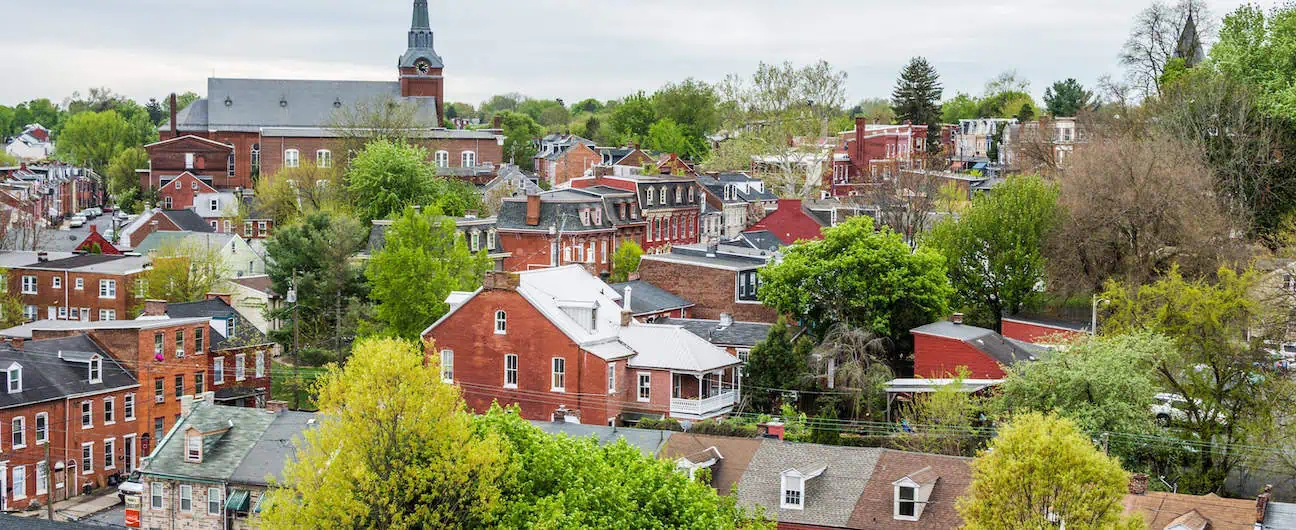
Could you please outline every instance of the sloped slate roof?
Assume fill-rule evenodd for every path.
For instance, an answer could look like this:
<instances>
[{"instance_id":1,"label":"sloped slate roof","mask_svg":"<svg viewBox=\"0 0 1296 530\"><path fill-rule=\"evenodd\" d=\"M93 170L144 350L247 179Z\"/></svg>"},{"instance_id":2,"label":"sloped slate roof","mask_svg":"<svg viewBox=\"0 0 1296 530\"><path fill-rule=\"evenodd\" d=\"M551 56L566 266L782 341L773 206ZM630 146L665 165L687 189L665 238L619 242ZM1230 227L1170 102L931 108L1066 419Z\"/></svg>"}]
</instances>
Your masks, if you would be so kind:
<instances>
[{"instance_id":1,"label":"sloped slate roof","mask_svg":"<svg viewBox=\"0 0 1296 530\"><path fill-rule=\"evenodd\" d=\"M955 508L955 500L964 493L971 477L970 458L932 454L906 452L888 449L882 452L865 489L856 504L848 526L852 528L879 528L945 529L962 528L963 521ZM918 521L901 521L893 519L894 501L894 482L908 476L921 483L934 480L935 484ZM925 468L921 479L914 475Z\"/></svg>"},{"instance_id":2,"label":"sloped slate roof","mask_svg":"<svg viewBox=\"0 0 1296 530\"><path fill-rule=\"evenodd\" d=\"M775 251L785 245L774 233L767 230L757 230L759 231L744 232L740 237L742 243L753 248L770 251Z\"/></svg>"},{"instance_id":3,"label":"sloped slate roof","mask_svg":"<svg viewBox=\"0 0 1296 530\"><path fill-rule=\"evenodd\" d=\"M162 210L160 213L165 216L177 225L182 231L203 232L215 232L207 220L203 219L199 214L189 209L183 209L179 210Z\"/></svg>"},{"instance_id":4,"label":"sloped slate roof","mask_svg":"<svg viewBox=\"0 0 1296 530\"><path fill-rule=\"evenodd\" d=\"M676 326L680 326L701 338L719 346L752 347L766 338L774 324L749 322L734 322L727 326L722 328L719 320L666 318L656 321L657 324ZM638 296L637 289L634 296Z\"/></svg>"},{"instance_id":5,"label":"sloped slate roof","mask_svg":"<svg viewBox=\"0 0 1296 530\"><path fill-rule=\"evenodd\" d=\"M196 403L190 414L184 417L162 440L152 454L150 460L140 471L146 475L152 474L210 480L229 480L278 415L262 409L214 405L203 403ZM203 461L199 463L185 461L185 447L184 430L193 425L227 424L231 422L234 426L214 443L204 448Z\"/></svg>"},{"instance_id":6,"label":"sloped slate roof","mask_svg":"<svg viewBox=\"0 0 1296 530\"><path fill-rule=\"evenodd\" d=\"M713 447L719 452L722 458L710 468L712 485L721 495L727 495L739 484L753 457L764 440L757 438L743 438L723 436L715 436L686 433L677 433L668 440L662 452L663 457L673 459L695 457Z\"/></svg>"},{"instance_id":7,"label":"sloped slate roof","mask_svg":"<svg viewBox=\"0 0 1296 530\"><path fill-rule=\"evenodd\" d=\"M574 438L581 438L592 437L601 445L615 444L619 439L639 449L645 456L655 456L675 433L673 431L663 430L616 427L601 425L548 422L544 421L531 421L532 425L547 433L556 435L561 433Z\"/></svg>"},{"instance_id":8,"label":"sloped slate roof","mask_svg":"<svg viewBox=\"0 0 1296 530\"><path fill-rule=\"evenodd\" d=\"M0 346L0 367L9 367L13 362L22 366L22 393L0 393L0 408L10 408L75 395L129 387L137 385L135 377L114 359L103 351L85 335L74 335L60 338L26 341L21 351L6 345ZM89 383L88 363L79 361L87 361L92 354L98 354L102 359L102 383ZM59 359L59 352L67 352L66 359Z\"/></svg>"},{"instance_id":9,"label":"sloped slate roof","mask_svg":"<svg viewBox=\"0 0 1296 530\"><path fill-rule=\"evenodd\" d=\"M766 507L766 514L780 522L817 525L842 528L846 527L883 451L878 448L863 448L787 442L775 439L764 439L742 476L738 490L739 504L750 509L758 505ZM803 510L779 509L781 496L781 472L790 469L805 471L827 465L823 474L806 482Z\"/></svg>"},{"instance_id":10,"label":"sloped slate roof","mask_svg":"<svg viewBox=\"0 0 1296 530\"><path fill-rule=\"evenodd\" d=\"M202 233L187 231L176 232L172 231L157 231L150 234L135 247L134 252L145 253L176 245L191 244L209 248L221 248L231 240L236 235L207 232Z\"/></svg>"},{"instance_id":11,"label":"sloped slate roof","mask_svg":"<svg viewBox=\"0 0 1296 530\"><path fill-rule=\"evenodd\" d=\"M691 302L664 290L648 282L640 280L633 281L609 284L609 285L624 297L626 288L630 287L632 291L630 310L634 316L693 306Z\"/></svg>"},{"instance_id":12,"label":"sloped slate roof","mask_svg":"<svg viewBox=\"0 0 1296 530\"><path fill-rule=\"evenodd\" d=\"M212 350L219 350L227 346L231 347L264 344L269 342L268 338L240 313L221 299L215 298L206 300L193 302L168 304L166 313L169 318L189 318L204 317L225 319L234 318L236 337L232 338L220 334L213 328L208 328Z\"/></svg>"},{"instance_id":13,"label":"sloped slate roof","mask_svg":"<svg viewBox=\"0 0 1296 530\"><path fill-rule=\"evenodd\" d=\"M353 107L358 103L371 103L388 99L411 102L417 106L415 120L435 124L436 114L436 101L431 97L401 98L399 82L315 80L242 79L213 77L208 79L207 98L197 100L177 115L180 130L223 130L256 132L262 127L328 127L337 111ZM170 128L167 122L161 129Z\"/></svg>"},{"instance_id":14,"label":"sloped slate roof","mask_svg":"<svg viewBox=\"0 0 1296 530\"><path fill-rule=\"evenodd\" d=\"M267 476L271 476L277 480L283 480L283 467L295 453L294 439L301 440L305 431L316 426L315 419L316 415L312 413L291 411L285 411L275 414L274 419L249 450L242 461L229 477L231 481L244 484L267 485Z\"/></svg>"},{"instance_id":15,"label":"sloped slate roof","mask_svg":"<svg viewBox=\"0 0 1296 530\"><path fill-rule=\"evenodd\" d=\"M570 233L592 231L612 230L613 226L607 215L602 215L600 223L587 226L581 224L580 210L584 208L604 208L602 199L588 195L584 202L560 202L541 200L539 224L533 226L526 223L527 204L525 199L508 199L503 202L497 215L497 227L501 230L547 230L552 226L558 227L563 233Z\"/></svg>"}]
</instances>

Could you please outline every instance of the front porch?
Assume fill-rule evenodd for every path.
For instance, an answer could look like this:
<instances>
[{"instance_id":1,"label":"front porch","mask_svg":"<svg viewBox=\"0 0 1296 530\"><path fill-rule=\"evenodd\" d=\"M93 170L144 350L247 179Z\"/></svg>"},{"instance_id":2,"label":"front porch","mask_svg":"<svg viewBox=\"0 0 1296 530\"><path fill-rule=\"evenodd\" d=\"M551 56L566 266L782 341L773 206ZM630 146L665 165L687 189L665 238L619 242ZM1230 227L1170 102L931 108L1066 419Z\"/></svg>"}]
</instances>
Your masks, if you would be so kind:
<instances>
[{"instance_id":1,"label":"front porch","mask_svg":"<svg viewBox=\"0 0 1296 530\"><path fill-rule=\"evenodd\" d=\"M670 403L670 415L675 418L686 420L700 420L718 417L730 413L738 400L741 382L737 372L738 366L733 366L722 369L701 373L672 372L672 391Z\"/></svg>"}]
</instances>

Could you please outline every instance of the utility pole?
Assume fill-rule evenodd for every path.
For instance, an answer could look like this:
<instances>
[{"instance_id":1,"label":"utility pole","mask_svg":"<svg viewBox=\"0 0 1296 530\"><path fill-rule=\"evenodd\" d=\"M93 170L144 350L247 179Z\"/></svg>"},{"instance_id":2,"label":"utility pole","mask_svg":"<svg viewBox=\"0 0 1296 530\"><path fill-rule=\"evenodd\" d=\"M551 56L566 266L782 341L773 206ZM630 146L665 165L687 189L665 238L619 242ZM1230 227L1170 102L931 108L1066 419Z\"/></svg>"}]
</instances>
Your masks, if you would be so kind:
<instances>
[{"instance_id":1,"label":"utility pole","mask_svg":"<svg viewBox=\"0 0 1296 530\"><path fill-rule=\"evenodd\" d=\"M52 467L50 464L51 453L50 448L51 443L44 443L44 463L46 475L45 480L45 484L47 495L47 500L46 507L48 520L53 521L54 517L53 499L55 497L52 485Z\"/></svg>"},{"instance_id":2,"label":"utility pole","mask_svg":"<svg viewBox=\"0 0 1296 530\"><path fill-rule=\"evenodd\" d=\"M342 295L341 290L339 287L335 301L336 310L335 327L335 346L337 358L339 365L342 365L342 356L341 335L340 331L342 315L341 312L341 307Z\"/></svg>"},{"instance_id":3,"label":"utility pole","mask_svg":"<svg viewBox=\"0 0 1296 530\"><path fill-rule=\"evenodd\" d=\"M298 385L301 383L299 367L300 363L299 350L299 326L297 296L297 283L296 276L297 272L294 268L292 275L292 279L290 288L287 294L286 301L293 305L293 351L292 355L293 363L293 384L292 386L294 407L300 409L300 389Z\"/></svg>"}]
</instances>

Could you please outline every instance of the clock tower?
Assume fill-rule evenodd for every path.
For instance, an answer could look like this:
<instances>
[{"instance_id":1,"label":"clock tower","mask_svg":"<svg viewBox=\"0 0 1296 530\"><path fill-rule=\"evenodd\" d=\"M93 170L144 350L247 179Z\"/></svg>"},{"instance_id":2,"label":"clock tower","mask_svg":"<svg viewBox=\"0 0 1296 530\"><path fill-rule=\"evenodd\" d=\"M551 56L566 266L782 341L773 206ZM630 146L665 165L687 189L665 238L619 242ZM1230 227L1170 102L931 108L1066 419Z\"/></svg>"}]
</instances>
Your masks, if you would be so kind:
<instances>
[{"instance_id":1,"label":"clock tower","mask_svg":"<svg viewBox=\"0 0 1296 530\"><path fill-rule=\"evenodd\" d=\"M433 46L433 33L430 26L427 0L414 0L411 26L408 36L408 47L397 63L400 76L400 89L402 97L434 97L437 111L437 125L441 126L444 118L443 65L442 58L435 53Z\"/></svg>"}]
</instances>

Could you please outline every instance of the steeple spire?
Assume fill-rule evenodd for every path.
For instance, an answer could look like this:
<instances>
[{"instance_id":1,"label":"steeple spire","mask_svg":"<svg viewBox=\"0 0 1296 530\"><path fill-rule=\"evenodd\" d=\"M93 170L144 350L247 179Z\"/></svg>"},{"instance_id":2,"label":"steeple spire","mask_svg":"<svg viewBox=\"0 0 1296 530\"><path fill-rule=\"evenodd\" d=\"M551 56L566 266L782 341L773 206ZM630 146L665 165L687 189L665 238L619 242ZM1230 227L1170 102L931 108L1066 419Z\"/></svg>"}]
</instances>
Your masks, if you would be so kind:
<instances>
[{"instance_id":1,"label":"steeple spire","mask_svg":"<svg viewBox=\"0 0 1296 530\"><path fill-rule=\"evenodd\" d=\"M421 29L430 30L427 0L415 0L411 25L411 32Z\"/></svg>"},{"instance_id":2,"label":"steeple spire","mask_svg":"<svg viewBox=\"0 0 1296 530\"><path fill-rule=\"evenodd\" d=\"M404 67L413 67L418 59L425 59L431 68L442 68L441 58L434 52L434 34L430 27L428 1L424 0L414 0L410 29L408 33L408 46L407 50L400 59L399 66Z\"/></svg>"}]
</instances>

